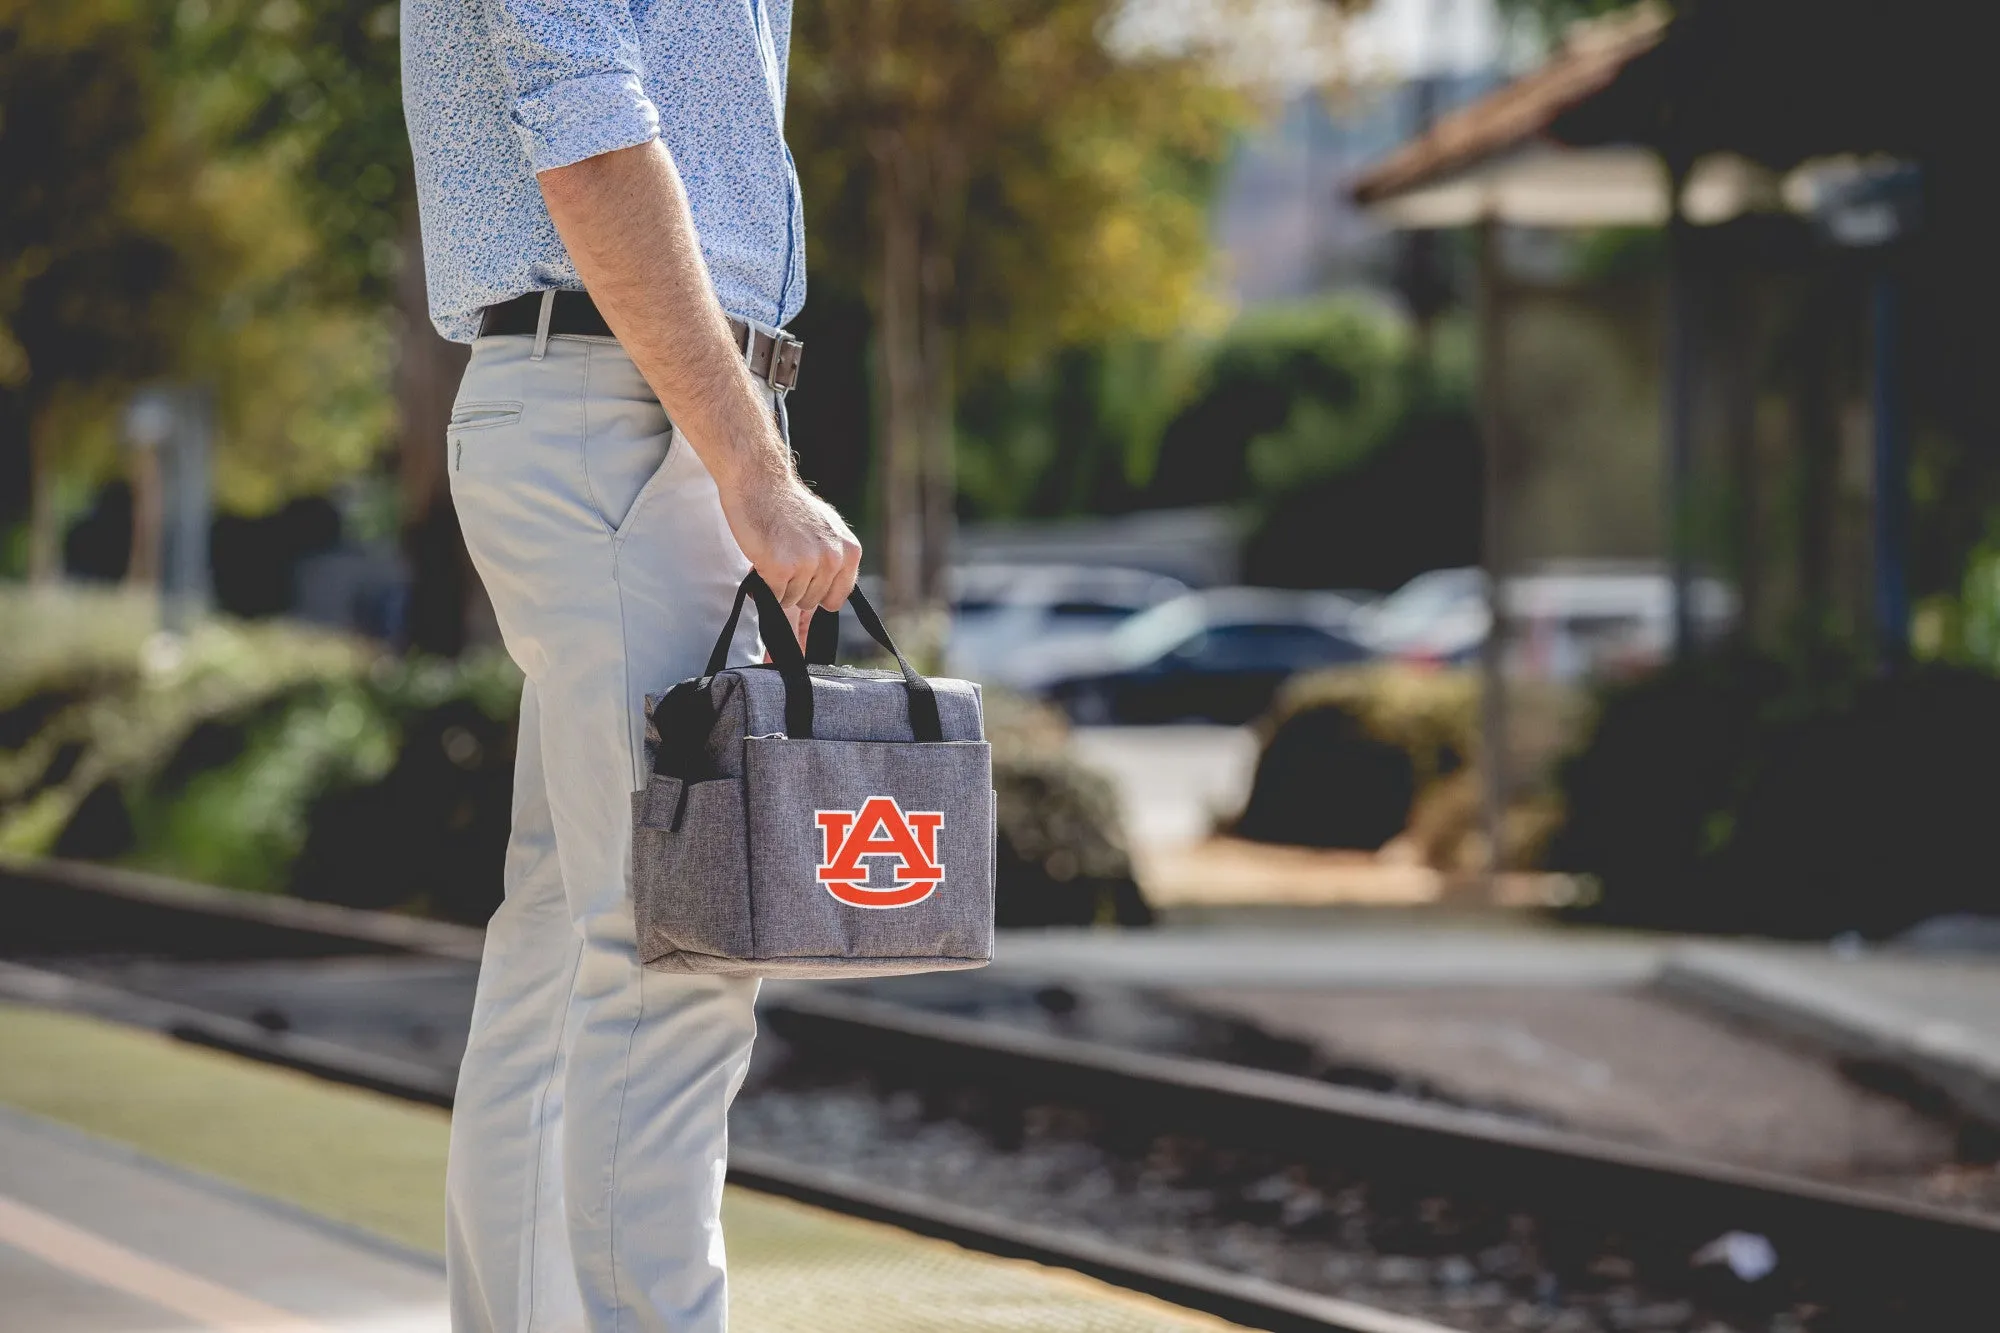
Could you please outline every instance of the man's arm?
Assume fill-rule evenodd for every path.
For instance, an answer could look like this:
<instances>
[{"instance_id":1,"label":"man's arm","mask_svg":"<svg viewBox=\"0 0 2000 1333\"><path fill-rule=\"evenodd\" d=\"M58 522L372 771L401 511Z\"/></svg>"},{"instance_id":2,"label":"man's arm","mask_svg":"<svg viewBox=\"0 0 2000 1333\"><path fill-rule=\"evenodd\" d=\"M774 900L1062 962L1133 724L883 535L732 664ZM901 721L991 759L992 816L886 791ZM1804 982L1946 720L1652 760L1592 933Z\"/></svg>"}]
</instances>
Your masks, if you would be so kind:
<instances>
[{"instance_id":1,"label":"man's arm","mask_svg":"<svg viewBox=\"0 0 2000 1333\"><path fill-rule=\"evenodd\" d=\"M746 556L791 613L801 638L813 607L838 608L854 585L862 549L846 522L799 479L764 392L750 374L711 286L680 177L664 144L656 139L539 172L538 179L554 223L589 293L673 421L716 480L728 525Z\"/></svg>"}]
</instances>

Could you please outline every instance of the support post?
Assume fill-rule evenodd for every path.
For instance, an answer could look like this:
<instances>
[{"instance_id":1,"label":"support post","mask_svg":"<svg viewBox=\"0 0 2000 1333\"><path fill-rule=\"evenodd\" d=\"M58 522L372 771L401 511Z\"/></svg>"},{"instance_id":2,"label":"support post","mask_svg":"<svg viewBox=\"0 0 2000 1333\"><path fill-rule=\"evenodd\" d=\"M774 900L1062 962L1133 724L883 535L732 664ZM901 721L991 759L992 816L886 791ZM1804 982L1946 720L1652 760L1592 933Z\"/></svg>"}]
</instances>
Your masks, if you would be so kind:
<instances>
[{"instance_id":1,"label":"support post","mask_svg":"<svg viewBox=\"0 0 2000 1333\"><path fill-rule=\"evenodd\" d=\"M1908 584L1909 507L1905 409L1900 351L1902 308L1900 281L1893 268L1885 266L1872 280L1872 403L1874 458L1873 476L1875 604L1878 659L1884 674L1894 673L1907 664L1910 649Z\"/></svg>"},{"instance_id":2,"label":"support post","mask_svg":"<svg viewBox=\"0 0 2000 1333\"><path fill-rule=\"evenodd\" d=\"M1498 222L1490 214L1478 223L1477 342L1478 409L1484 467L1482 539L1489 627L1481 653L1481 756L1483 829L1488 848L1488 879L1495 884L1504 867L1505 828L1510 790L1510 758L1506 671L1509 630L1506 583L1510 560L1506 519L1511 475L1506 439L1504 403L1504 281Z\"/></svg>"},{"instance_id":3,"label":"support post","mask_svg":"<svg viewBox=\"0 0 2000 1333\"><path fill-rule=\"evenodd\" d=\"M175 424L163 462L162 492L163 508L161 570L162 626L175 634L186 634L206 611L210 600L209 532L212 514L211 461L214 414L213 393L204 386L184 386L174 390Z\"/></svg>"},{"instance_id":4,"label":"support post","mask_svg":"<svg viewBox=\"0 0 2000 1333\"><path fill-rule=\"evenodd\" d=\"M1662 406L1672 618L1672 661L1683 666L1695 655L1695 629L1692 601L1693 555L1692 551L1694 294L1689 224L1681 204L1689 169L1684 162L1671 158L1667 164L1668 210L1666 237L1666 298Z\"/></svg>"},{"instance_id":5,"label":"support post","mask_svg":"<svg viewBox=\"0 0 2000 1333\"><path fill-rule=\"evenodd\" d=\"M1724 428L1734 488L1735 561L1738 604L1734 638L1739 651L1755 650L1765 608L1763 506L1762 482L1757 451L1757 380L1755 367L1758 338L1758 304L1750 286L1751 275L1740 261L1733 263L1725 285L1720 290L1724 328L1720 336L1723 351L1718 378L1724 409Z\"/></svg>"},{"instance_id":6,"label":"support post","mask_svg":"<svg viewBox=\"0 0 2000 1333\"><path fill-rule=\"evenodd\" d=\"M1800 463L1798 510L1799 640L1815 680L1826 669L1832 625L1833 510L1835 502L1836 425L1831 398L1832 330L1841 306L1830 266L1822 264L1811 276L1799 332L1795 412Z\"/></svg>"}]
</instances>

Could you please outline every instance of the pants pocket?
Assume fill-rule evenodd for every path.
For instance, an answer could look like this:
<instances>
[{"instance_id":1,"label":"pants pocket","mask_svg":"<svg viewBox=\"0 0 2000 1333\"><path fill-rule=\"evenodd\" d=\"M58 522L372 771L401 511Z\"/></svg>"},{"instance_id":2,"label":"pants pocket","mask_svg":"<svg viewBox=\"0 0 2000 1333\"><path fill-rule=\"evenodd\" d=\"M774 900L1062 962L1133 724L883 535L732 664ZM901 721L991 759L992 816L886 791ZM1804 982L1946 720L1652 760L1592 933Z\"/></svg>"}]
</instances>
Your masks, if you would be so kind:
<instances>
[{"instance_id":1,"label":"pants pocket","mask_svg":"<svg viewBox=\"0 0 2000 1333\"><path fill-rule=\"evenodd\" d=\"M629 504L612 525L614 539L623 539L632 528L653 496L666 484L666 480L678 460L678 452L687 446L676 431L669 429L666 450L653 470L648 474Z\"/></svg>"},{"instance_id":2,"label":"pants pocket","mask_svg":"<svg viewBox=\"0 0 2000 1333\"><path fill-rule=\"evenodd\" d=\"M481 429L512 424L519 421L525 406L519 401L496 402L461 402L454 405L448 429L453 431Z\"/></svg>"},{"instance_id":3,"label":"pants pocket","mask_svg":"<svg viewBox=\"0 0 2000 1333\"><path fill-rule=\"evenodd\" d=\"M455 404L447 429L448 467L454 473L463 471L467 464L466 452L468 438L476 438L479 432L517 426L523 418L524 404L518 401L462 401Z\"/></svg>"}]
</instances>

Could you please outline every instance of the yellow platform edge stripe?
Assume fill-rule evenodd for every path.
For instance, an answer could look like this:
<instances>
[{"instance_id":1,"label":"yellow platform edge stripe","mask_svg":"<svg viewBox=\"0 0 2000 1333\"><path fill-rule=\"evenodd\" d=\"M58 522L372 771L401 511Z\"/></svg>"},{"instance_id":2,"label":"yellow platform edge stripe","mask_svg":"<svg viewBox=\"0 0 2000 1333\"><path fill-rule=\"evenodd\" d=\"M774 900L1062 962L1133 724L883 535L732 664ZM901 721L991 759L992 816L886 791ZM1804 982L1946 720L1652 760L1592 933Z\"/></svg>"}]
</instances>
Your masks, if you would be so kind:
<instances>
[{"instance_id":1,"label":"yellow platform edge stripe","mask_svg":"<svg viewBox=\"0 0 2000 1333\"><path fill-rule=\"evenodd\" d=\"M448 1113L92 1018L0 1003L0 1104L80 1130L426 1252L442 1253ZM732 1327L738 1333L1053 1333L1176 1333L1239 1327L1075 1273L995 1256L785 1199L731 1187L724 1206L731 1265Z\"/></svg>"}]
</instances>

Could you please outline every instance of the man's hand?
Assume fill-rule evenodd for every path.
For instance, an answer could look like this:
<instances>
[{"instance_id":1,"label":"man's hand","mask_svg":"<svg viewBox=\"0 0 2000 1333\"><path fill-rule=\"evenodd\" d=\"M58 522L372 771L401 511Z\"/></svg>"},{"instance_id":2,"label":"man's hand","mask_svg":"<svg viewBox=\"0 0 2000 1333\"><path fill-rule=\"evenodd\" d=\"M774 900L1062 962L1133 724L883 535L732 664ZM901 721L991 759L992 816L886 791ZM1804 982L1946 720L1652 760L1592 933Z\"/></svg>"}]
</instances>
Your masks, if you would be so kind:
<instances>
[{"instance_id":1,"label":"man's hand","mask_svg":"<svg viewBox=\"0 0 2000 1333\"><path fill-rule=\"evenodd\" d=\"M806 488L793 469L789 448L778 432L768 392L752 378L712 289L680 178L666 147L657 140L542 172L538 178L552 218L590 294L681 434L688 440L715 480L731 533L784 606L803 645L813 608L837 609L852 590L860 556L860 544L836 511Z\"/></svg>"},{"instance_id":2,"label":"man's hand","mask_svg":"<svg viewBox=\"0 0 2000 1333\"><path fill-rule=\"evenodd\" d=\"M814 608L838 609L854 588L862 549L848 525L831 505L816 496L788 468L785 474L754 484L721 489L724 516L741 549L786 609L801 645L805 643Z\"/></svg>"}]
</instances>

